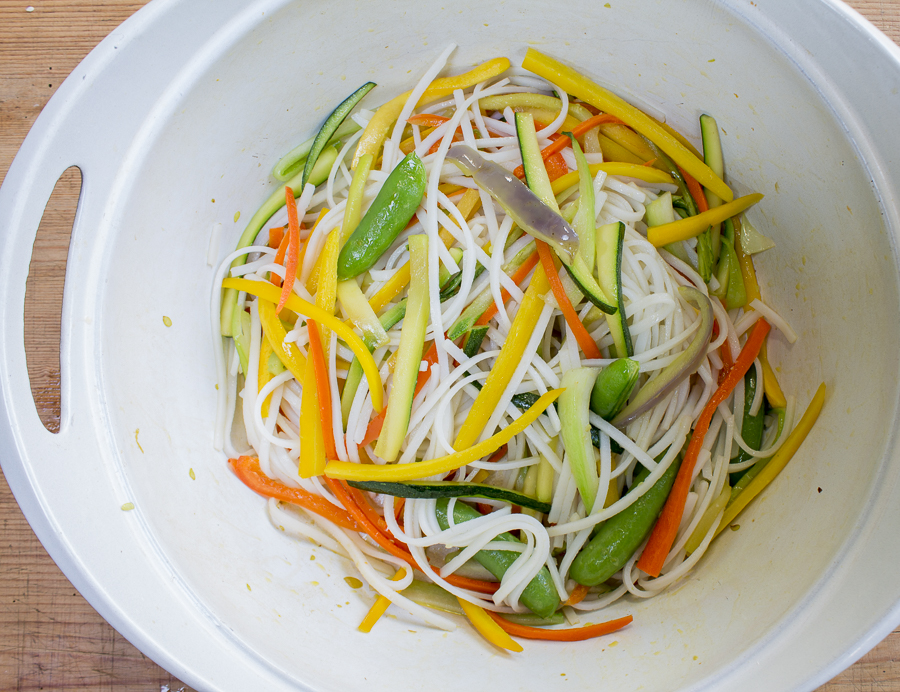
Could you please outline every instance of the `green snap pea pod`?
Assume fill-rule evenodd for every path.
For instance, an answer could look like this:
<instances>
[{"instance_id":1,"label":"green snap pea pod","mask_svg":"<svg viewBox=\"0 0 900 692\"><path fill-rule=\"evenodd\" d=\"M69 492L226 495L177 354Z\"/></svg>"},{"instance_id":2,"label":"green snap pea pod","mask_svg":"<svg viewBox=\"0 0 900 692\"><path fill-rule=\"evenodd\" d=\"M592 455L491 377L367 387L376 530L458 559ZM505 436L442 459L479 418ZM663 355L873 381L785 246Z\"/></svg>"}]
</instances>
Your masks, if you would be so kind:
<instances>
[{"instance_id":1,"label":"green snap pea pod","mask_svg":"<svg viewBox=\"0 0 900 692\"><path fill-rule=\"evenodd\" d=\"M549 617L558 609L560 601L555 587L550 576L549 571L545 565L525 588L520 597L520 602L540 617ZM499 550L481 550L474 555L475 560L493 574L497 579L501 579L507 570L519 556L518 552ZM453 511L454 523L459 524L482 516L477 510L461 502L456 502ZM449 529L448 512L448 500L442 499L437 501L436 514L439 525L444 530ZM518 542L514 536L507 532L497 536L496 540Z\"/></svg>"},{"instance_id":2,"label":"green snap pea pod","mask_svg":"<svg viewBox=\"0 0 900 692\"><path fill-rule=\"evenodd\" d=\"M338 259L337 274L339 281L353 278L369 269L390 246L412 218L424 195L427 181L426 169L421 161L413 151L405 157L391 172L372 204L342 248Z\"/></svg>"},{"instance_id":3,"label":"green snap pea pod","mask_svg":"<svg viewBox=\"0 0 900 692\"><path fill-rule=\"evenodd\" d=\"M765 414L765 406L761 405L756 415L751 415L750 410L757 391L757 373L755 367L751 367L745 376L744 408L742 421L741 436L748 446L758 451L762 442ZM732 463L743 463L749 461L752 457L742 447ZM745 474L747 470L730 474L730 482L732 486Z\"/></svg>"},{"instance_id":4,"label":"green snap pea pod","mask_svg":"<svg viewBox=\"0 0 900 692\"><path fill-rule=\"evenodd\" d=\"M607 520L576 557L571 566L569 576L581 585L592 586L602 583L621 570L650 532L670 492L680 465L680 460L676 460L650 489L629 507ZM643 469L636 478L632 490L649 476L649 469Z\"/></svg>"},{"instance_id":5,"label":"green snap pea pod","mask_svg":"<svg viewBox=\"0 0 900 692\"><path fill-rule=\"evenodd\" d=\"M591 410L605 420L611 420L623 408L637 383L640 372L639 362L625 358L620 358L602 370L597 377L591 394L590 405Z\"/></svg>"}]
</instances>

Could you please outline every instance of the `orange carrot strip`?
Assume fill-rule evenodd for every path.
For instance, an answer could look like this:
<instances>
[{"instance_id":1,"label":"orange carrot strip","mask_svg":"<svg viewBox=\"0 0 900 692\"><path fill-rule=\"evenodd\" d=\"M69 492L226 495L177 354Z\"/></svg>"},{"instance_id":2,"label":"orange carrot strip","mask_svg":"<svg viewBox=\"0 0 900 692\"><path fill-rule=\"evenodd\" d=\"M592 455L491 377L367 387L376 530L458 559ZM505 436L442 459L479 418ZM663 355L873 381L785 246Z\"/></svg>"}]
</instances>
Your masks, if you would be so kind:
<instances>
[{"instance_id":1,"label":"orange carrot strip","mask_svg":"<svg viewBox=\"0 0 900 692\"><path fill-rule=\"evenodd\" d=\"M273 262L276 264L284 265L284 259L290 235L282 232L277 251ZM270 281L275 285L281 287L282 285L282 281L281 277L274 273L270 273ZM272 239L270 234L270 243Z\"/></svg>"},{"instance_id":2,"label":"orange carrot strip","mask_svg":"<svg viewBox=\"0 0 900 692\"><path fill-rule=\"evenodd\" d=\"M731 393L753 364L770 329L768 322L762 317L756 324L729 373L717 389L701 413L696 423L682 463L671 491L647 544L637 564L638 568L653 577L657 577L673 544L680 524L693 475L693 470L712 418L717 408Z\"/></svg>"},{"instance_id":3,"label":"orange carrot strip","mask_svg":"<svg viewBox=\"0 0 900 692\"><path fill-rule=\"evenodd\" d=\"M539 261L539 255L536 250L524 262L511 276L512 281L517 284L520 284ZM474 326L482 326L487 324L494 316L498 311L498 306L495 301L487 309L476 322ZM510 298L510 295L504 287L501 291L501 297L504 303Z\"/></svg>"},{"instance_id":4,"label":"orange carrot strip","mask_svg":"<svg viewBox=\"0 0 900 692\"><path fill-rule=\"evenodd\" d=\"M531 639L554 641L580 641L605 635L621 629L634 621L631 615L614 620L589 626L561 629L549 629L526 626L514 623L490 611L486 611L495 622L510 635Z\"/></svg>"},{"instance_id":5,"label":"orange carrot strip","mask_svg":"<svg viewBox=\"0 0 900 692\"><path fill-rule=\"evenodd\" d=\"M683 169L679 166L678 168L684 179L689 192L694 200L700 213L710 210L709 209L708 203L702 187L699 182Z\"/></svg>"},{"instance_id":6,"label":"orange carrot strip","mask_svg":"<svg viewBox=\"0 0 900 692\"><path fill-rule=\"evenodd\" d=\"M576 340L587 358L592 359L602 358L602 354L579 318L564 289L557 270L554 264L549 246L543 240L535 240L542 264L552 291L568 325L572 330Z\"/></svg>"},{"instance_id":7,"label":"orange carrot strip","mask_svg":"<svg viewBox=\"0 0 900 692\"><path fill-rule=\"evenodd\" d=\"M545 167L547 171L549 179L551 182L567 174L569 170L564 158L561 153L556 153L544 160Z\"/></svg>"},{"instance_id":8,"label":"orange carrot strip","mask_svg":"<svg viewBox=\"0 0 900 692\"><path fill-rule=\"evenodd\" d=\"M327 369L325 362L319 329L315 321L307 319L307 324L309 332L309 351L314 367L320 414L326 455L328 459L337 458L334 440L334 435L332 419L332 398Z\"/></svg>"},{"instance_id":9,"label":"orange carrot strip","mask_svg":"<svg viewBox=\"0 0 900 692\"><path fill-rule=\"evenodd\" d=\"M357 530L363 531L371 537L386 551L412 565L414 560L409 552L403 547L398 545L380 530L377 524L369 520L364 509L357 504L350 493L351 488L342 481L326 477L326 481L334 494L344 506L350 515L362 528ZM451 575L446 578L453 585L482 593L494 593L500 584Z\"/></svg>"},{"instance_id":10,"label":"orange carrot strip","mask_svg":"<svg viewBox=\"0 0 900 692\"><path fill-rule=\"evenodd\" d=\"M407 120L408 123L413 125L429 127L436 127L450 120L448 117L435 114L429 114L423 113L410 116Z\"/></svg>"},{"instance_id":11,"label":"orange carrot strip","mask_svg":"<svg viewBox=\"0 0 900 692\"><path fill-rule=\"evenodd\" d=\"M592 129L603 123L616 124L623 122L616 117L608 114L599 114L587 119L572 129L572 134L577 138L579 138ZM567 147L571 145L571 140L567 137L558 137L541 151L542 158L545 162L553 155L560 152ZM514 174L520 178L524 177L524 167L520 165L515 169Z\"/></svg>"},{"instance_id":12,"label":"orange carrot strip","mask_svg":"<svg viewBox=\"0 0 900 692\"><path fill-rule=\"evenodd\" d=\"M580 602L585 598L589 591L589 587L581 584L577 584L570 594L568 599L562 605L574 605Z\"/></svg>"},{"instance_id":13,"label":"orange carrot strip","mask_svg":"<svg viewBox=\"0 0 900 692\"><path fill-rule=\"evenodd\" d=\"M299 488L292 488L266 476L261 470L257 457L242 456L238 459L229 459L229 464L239 479L249 488L260 495L293 504L320 515L340 526L351 530L358 531L362 530L359 525L349 513L341 509L324 498Z\"/></svg>"},{"instance_id":14,"label":"orange carrot strip","mask_svg":"<svg viewBox=\"0 0 900 692\"><path fill-rule=\"evenodd\" d=\"M284 231L284 227L275 227L269 229L268 246L271 248L279 248L283 241L285 235ZM280 263L280 260L276 259L276 262Z\"/></svg>"},{"instance_id":15,"label":"orange carrot strip","mask_svg":"<svg viewBox=\"0 0 900 692\"><path fill-rule=\"evenodd\" d=\"M289 238L285 268L286 272L279 301L276 307L276 314L280 313L291 294L298 264L299 250L299 222L293 190L289 186L285 186L286 207L288 214L288 232Z\"/></svg>"}]
</instances>

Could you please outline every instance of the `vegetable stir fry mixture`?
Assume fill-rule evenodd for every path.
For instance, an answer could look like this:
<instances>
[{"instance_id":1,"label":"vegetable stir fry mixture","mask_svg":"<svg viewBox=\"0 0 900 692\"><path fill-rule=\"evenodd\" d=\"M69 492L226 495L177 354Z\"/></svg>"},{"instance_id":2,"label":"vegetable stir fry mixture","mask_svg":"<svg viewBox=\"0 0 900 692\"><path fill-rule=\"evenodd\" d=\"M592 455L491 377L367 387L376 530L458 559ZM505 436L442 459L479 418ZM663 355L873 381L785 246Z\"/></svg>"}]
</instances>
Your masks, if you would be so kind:
<instances>
[{"instance_id":1,"label":"vegetable stir fry mixture","mask_svg":"<svg viewBox=\"0 0 900 692\"><path fill-rule=\"evenodd\" d=\"M513 637L574 641L608 633L632 622L629 615L598 624L596 612L623 598L648 598L668 588L696 565L714 539L787 463L812 426L825 399L822 385L803 415L780 388L765 348L772 328L791 344L796 334L760 294L752 257L773 245L742 216L762 195L735 196L726 181L718 126L710 115L701 117L702 153L647 106L637 107L554 59L530 48L520 69L499 57L458 76L441 77L452 45L409 90L371 111L365 104L379 93L366 83L336 108L313 139L292 150L273 170L279 185L251 221L217 275L213 300L219 383L217 440L238 479L266 499L272 524L348 557L379 598L359 628L369 631L390 604L444 630L456 626L447 611L465 615L482 635L500 648L522 650Z\"/></svg>"}]
</instances>

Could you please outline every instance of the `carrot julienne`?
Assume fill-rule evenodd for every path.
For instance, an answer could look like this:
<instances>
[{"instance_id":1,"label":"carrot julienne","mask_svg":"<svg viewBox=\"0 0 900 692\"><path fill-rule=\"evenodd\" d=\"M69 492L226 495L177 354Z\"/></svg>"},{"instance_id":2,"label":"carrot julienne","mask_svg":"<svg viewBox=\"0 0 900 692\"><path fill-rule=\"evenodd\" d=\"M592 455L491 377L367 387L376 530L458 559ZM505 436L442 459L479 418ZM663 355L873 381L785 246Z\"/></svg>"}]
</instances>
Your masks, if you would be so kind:
<instances>
[{"instance_id":1,"label":"carrot julienne","mask_svg":"<svg viewBox=\"0 0 900 692\"><path fill-rule=\"evenodd\" d=\"M335 447L332 419L332 400L327 369L324 359L324 355L318 326L314 320L308 320L307 324L309 331L309 349L314 369L325 449L325 451L329 458L334 458L337 454Z\"/></svg>"},{"instance_id":2,"label":"carrot julienne","mask_svg":"<svg viewBox=\"0 0 900 692\"><path fill-rule=\"evenodd\" d=\"M276 314L281 312L291 294L297 270L299 254L299 223L293 190L289 186L285 186L285 196L288 215L288 240L285 265L285 276L280 297L276 307Z\"/></svg>"},{"instance_id":3,"label":"carrot julienne","mask_svg":"<svg viewBox=\"0 0 900 692\"><path fill-rule=\"evenodd\" d=\"M324 498L299 488L293 488L285 485L263 474L256 457L242 456L237 459L229 459L229 463L235 473L242 482L252 490L260 495L296 505L321 516L344 528L356 531L361 530L358 522L347 512L339 508Z\"/></svg>"},{"instance_id":4,"label":"carrot julienne","mask_svg":"<svg viewBox=\"0 0 900 692\"><path fill-rule=\"evenodd\" d=\"M659 576L666 558L674 542L685 506L693 475L693 470L714 413L719 405L725 401L753 364L771 327L764 318L759 318L733 366L700 414L672 489L641 556L636 566L649 575L655 577Z\"/></svg>"},{"instance_id":5,"label":"carrot julienne","mask_svg":"<svg viewBox=\"0 0 900 692\"><path fill-rule=\"evenodd\" d=\"M689 192L697 207L700 214L709 210L708 202L702 186L689 173L679 166L678 168L684 179Z\"/></svg>"},{"instance_id":6,"label":"carrot julienne","mask_svg":"<svg viewBox=\"0 0 900 692\"><path fill-rule=\"evenodd\" d=\"M533 627L514 623L491 611L486 611L493 620L504 630L511 635L523 638L548 641L563 641L568 642L581 641L606 635L619 630L630 624L634 620L631 615L606 622L587 626L561 629L552 629Z\"/></svg>"},{"instance_id":7,"label":"carrot julienne","mask_svg":"<svg viewBox=\"0 0 900 692\"><path fill-rule=\"evenodd\" d=\"M602 359L602 354L579 318L564 289L553 261L550 248L544 241L536 240L537 248L553 294L565 318L585 356L591 359Z\"/></svg>"}]
</instances>

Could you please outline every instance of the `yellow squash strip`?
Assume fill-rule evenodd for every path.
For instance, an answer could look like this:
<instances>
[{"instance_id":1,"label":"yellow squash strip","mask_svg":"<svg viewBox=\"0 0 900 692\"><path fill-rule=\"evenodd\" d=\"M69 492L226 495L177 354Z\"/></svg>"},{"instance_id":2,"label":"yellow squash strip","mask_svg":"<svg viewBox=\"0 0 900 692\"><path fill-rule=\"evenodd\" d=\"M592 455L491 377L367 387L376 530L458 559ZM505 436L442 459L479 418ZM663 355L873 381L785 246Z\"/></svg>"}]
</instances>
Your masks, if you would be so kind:
<instances>
[{"instance_id":1,"label":"yellow squash strip","mask_svg":"<svg viewBox=\"0 0 900 692\"><path fill-rule=\"evenodd\" d=\"M300 439L301 451L298 461L298 470L300 478L308 478L319 476L323 473L326 462L325 446L320 414L318 393L315 374L315 369L311 364L306 370L302 389L300 419Z\"/></svg>"},{"instance_id":2,"label":"yellow squash strip","mask_svg":"<svg viewBox=\"0 0 900 692\"><path fill-rule=\"evenodd\" d=\"M605 162L589 165L591 176L595 176L600 171L604 171L609 175L626 176L642 180L649 183L662 184L675 184L674 179L668 174L658 169L647 166L630 163L614 162ZM578 184L578 171L572 171L551 182L554 195L558 195L569 188Z\"/></svg>"},{"instance_id":3,"label":"yellow squash strip","mask_svg":"<svg viewBox=\"0 0 900 692\"><path fill-rule=\"evenodd\" d=\"M824 403L826 390L824 382L817 390L803 416L785 441L783 445L760 472L736 498L734 502L727 508L717 530L717 535L734 520L737 516L778 474L791 459L807 436L816 421Z\"/></svg>"},{"instance_id":4,"label":"yellow squash strip","mask_svg":"<svg viewBox=\"0 0 900 692\"><path fill-rule=\"evenodd\" d=\"M733 198L732 191L706 164L654 120L616 95L594 83L567 66L529 47L522 66L602 111L616 116L639 133L647 137L697 180L724 200L730 202Z\"/></svg>"},{"instance_id":5,"label":"yellow squash strip","mask_svg":"<svg viewBox=\"0 0 900 692\"><path fill-rule=\"evenodd\" d=\"M373 158L377 156L389 131L399 116L411 93L408 91L387 102L379 108L366 127L358 144L352 166L355 170L362 155L371 154ZM426 103L451 94L457 89L465 89L500 74L509 68L510 64L508 58L495 58L461 75L435 79L425 91L420 99L419 104Z\"/></svg>"},{"instance_id":6,"label":"yellow squash strip","mask_svg":"<svg viewBox=\"0 0 900 692\"><path fill-rule=\"evenodd\" d=\"M293 293L288 299L286 306L289 310L327 326L338 334L346 343L360 361L369 384L374 410L378 412L382 411L384 394L378 368L364 343L348 325ZM223 288L233 288L275 303L280 297L280 289L269 283L236 278L230 278L223 281Z\"/></svg>"},{"instance_id":7,"label":"yellow squash strip","mask_svg":"<svg viewBox=\"0 0 900 692\"><path fill-rule=\"evenodd\" d=\"M293 342L285 342L287 333L281 321L275 312L276 302L260 298L258 302L258 309L263 332L272 350L276 354L283 364L294 376L298 381L302 383L306 369L306 359ZM276 292L280 290L273 286ZM274 297L277 301L278 294Z\"/></svg>"},{"instance_id":8,"label":"yellow squash strip","mask_svg":"<svg viewBox=\"0 0 900 692\"><path fill-rule=\"evenodd\" d=\"M375 313L379 312L405 289L410 280L410 265L408 260L385 284L381 289L373 295L369 302ZM469 189L463 195L456 207L467 221L480 206L480 193L474 189ZM446 247L450 247L455 239L446 229L441 229L440 236Z\"/></svg>"},{"instance_id":9,"label":"yellow squash strip","mask_svg":"<svg viewBox=\"0 0 900 692\"><path fill-rule=\"evenodd\" d=\"M663 129L676 139L697 158L701 160L704 160L703 154L686 138L683 135L667 124L659 121L654 118L650 118L655 122Z\"/></svg>"},{"instance_id":10,"label":"yellow squash strip","mask_svg":"<svg viewBox=\"0 0 900 692\"><path fill-rule=\"evenodd\" d=\"M358 627L358 631L365 633L370 632L374 625L386 611L390 604L390 600L380 595ZM398 581L404 577L406 572L404 568L400 568L392 578L392 581Z\"/></svg>"},{"instance_id":11,"label":"yellow squash strip","mask_svg":"<svg viewBox=\"0 0 900 692\"><path fill-rule=\"evenodd\" d=\"M670 223L648 228L648 241L658 248L673 242L689 239L698 235L714 224L722 222L729 218L738 214L760 201L764 196L760 193L754 193L739 198L708 211Z\"/></svg>"},{"instance_id":12,"label":"yellow squash strip","mask_svg":"<svg viewBox=\"0 0 900 692\"><path fill-rule=\"evenodd\" d=\"M406 481L420 479L439 474L446 474L474 461L487 457L509 441L514 436L523 431L561 395L563 389L556 389L548 392L542 396L520 417L507 427L491 437L464 450L439 458L416 463L402 464L379 465L337 461L329 461L324 473L331 478L356 481Z\"/></svg>"},{"instance_id":13,"label":"yellow squash strip","mask_svg":"<svg viewBox=\"0 0 900 692\"><path fill-rule=\"evenodd\" d=\"M641 137L628 126L616 123L605 123L598 126L601 133L612 141L618 144L644 162L652 160L656 158L655 154Z\"/></svg>"},{"instance_id":14,"label":"yellow squash strip","mask_svg":"<svg viewBox=\"0 0 900 692\"><path fill-rule=\"evenodd\" d=\"M321 253L315 264L306 283L306 287L309 293L314 294L317 292L318 284L318 278L321 265L321 257L323 253ZM301 249L298 261L297 270L297 274L298 281L303 265L306 252L310 244L306 242ZM321 210L314 225L310 232L310 236L329 210L326 208Z\"/></svg>"},{"instance_id":15,"label":"yellow squash strip","mask_svg":"<svg viewBox=\"0 0 900 692\"><path fill-rule=\"evenodd\" d=\"M337 264L343 241L341 234L335 230L330 233L317 263L319 267L317 284L315 292L315 304L330 315L334 316L337 292ZM329 353L331 330L323 325L321 329L321 335L323 351L326 361Z\"/></svg>"},{"instance_id":16,"label":"yellow squash strip","mask_svg":"<svg viewBox=\"0 0 900 692\"><path fill-rule=\"evenodd\" d=\"M769 404L774 408L786 408L786 398L778 382L774 372L767 358L767 346L765 342L760 350L759 359L762 364L764 392ZM738 233L735 244L735 249L738 259L747 295L745 310L750 310L749 304L755 299L761 299L758 282L752 257L743 253L740 241L740 236Z\"/></svg>"},{"instance_id":17,"label":"yellow squash strip","mask_svg":"<svg viewBox=\"0 0 900 692\"><path fill-rule=\"evenodd\" d=\"M464 599L458 597L457 600L474 627L486 640L497 647L515 652L522 652L524 648L507 633L480 607Z\"/></svg>"},{"instance_id":18,"label":"yellow squash strip","mask_svg":"<svg viewBox=\"0 0 900 692\"><path fill-rule=\"evenodd\" d=\"M373 164L373 157L370 153L359 158L348 193L342 225L341 235L344 241L353 233L360 221L364 189L366 183Z\"/></svg>"},{"instance_id":19,"label":"yellow squash strip","mask_svg":"<svg viewBox=\"0 0 900 692\"><path fill-rule=\"evenodd\" d=\"M458 434L453 446L457 449L467 449L476 443L519 364L545 304L543 297L551 289L542 264L538 263L531 281L516 315L504 344L487 378Z\"/></svg>"},{"instance_id":20,"label":"yellow squash strip","mask_svg":"<svg viewBox=\"0 0 900 692\"><path fill-rule=\"evenodd\" d=\"M258 372L258 393L271 380L273 376L269 369L269 358L274 352L271 344L267 338L262 338L260 346L260 352ZM265 399L261 407L261 414L264 419L268 416L271 393Z\"/></svg>"}]
</instances>

